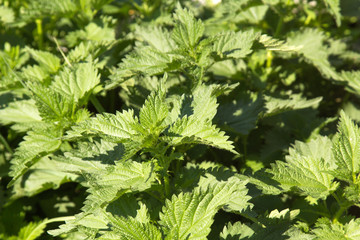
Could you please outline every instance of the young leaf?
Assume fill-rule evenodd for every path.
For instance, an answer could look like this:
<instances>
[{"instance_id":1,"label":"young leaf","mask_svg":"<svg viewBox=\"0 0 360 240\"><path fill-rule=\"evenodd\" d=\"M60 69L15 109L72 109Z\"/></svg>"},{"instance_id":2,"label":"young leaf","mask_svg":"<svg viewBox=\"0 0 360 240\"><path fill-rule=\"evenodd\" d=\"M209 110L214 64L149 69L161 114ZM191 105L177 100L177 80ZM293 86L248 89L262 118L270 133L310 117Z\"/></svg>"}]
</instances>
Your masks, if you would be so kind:
<instances>
[{"instance_id":1,"label":"young leaf","mask_svg":"<svg viewBox=\"0 0 360 240\"><path fill-rule=\"evenodd\" d=\"M36 239L43 233L46 226L46 220L38 222L31 222L27 225L26 226L21 228L19 234L19 239L24 240L34 240Z\"/></svg>"},{"instance_id":2,"label":"young leaf","mask_svg":"<svg viewBox=\"0 0 360 240\"><path fill-rule=\"evenodd\" d=\"M40 65L44 70L49 72L51 73L55 73L59 70L60 66L60 59L54 55L49 52L42 51L38 50L30 49L32 48L27 48L27 50L30 54Z\"/></svg>"},{"instance_id":3,"label":"young leaf","mask_svg":"<svg viewBox=\"0 0 360 240\"><path fill-rule=\"evenodd\" d=\"M100 80L99 76L97 72L92 63L79 63L72 68L66 67L57 75L51 85L51 87L57 92L72 99L76 102L81 101L81 99L86 98L91 94L91 92L97 84L99 84Z\"/></svg>"},{"instance_id":4,"label":"young leaf","mask_svg":"<svg viewBox=\"0 0 360 240\"><path fill-rule=\"evenodd\" d=\"M154 131L154 129L164 130L162 129L166 126L164 126L164 121L167 117L168 116L169 108L166 102L165 101L165 93L164 89L161 89L164 87L160 87L158 91L156 92L151 93L151 94L146 100L143 106L140 110L139 117L140 122L143 128L147 129L150 133Z\"/></svg>"},{"instance_id":5,"label":"young leaf","mask_svg":"<svg viewBox=\"0 0 360 240\"><path fill-rule=\"evenodd\" d=\"M71 98L69 99L57 92L50 88L48 88L40 84L34 84L29 85L31 90L34 94L34 98L36 102L37 107L41 117L45 121L57 122L57 123L66 125L69 120L70 122L72 118L75 111L75 105Z\"/></svg>"},{"instance_id":6,"label":"young leaf","mask_svg":"<svg viewBox=\"0 0 360 240\"><path fill-rule=\"evenodd\" d=\"M336 161L338 167L334 173L336 177L346 181L356 183L357 181L357 176L360 171L360 132L359 127L354 124L348 116L347 117L343 111L339 114L341 115L340 122L338 128L338 132L335 138L334 143L333 150Z\"/></svg>"},{"instance_id":7,"label":"young leaf","mask_svg":"<svg viewBox=\"0 0 360 240\"><path fill-rule=\"evenodd\" d=\"M202 36L204 32L205 27L201 20L196 20L192 13L187 9L183 9L179 4L176 11L174 15L174 19L176 20L176 24L174 29L172 33L172 38L180 47L192 50L198 42Z\"/></svg>"},{"instance_id":8,"label":"young leaf","mask_svg":"<svg viewBox=\"0 0 360 240\"><path fill-rule=\"evenodd\" d=\"M309 200L326 199L326 197L338 187L338 183L333 181L334 177L330 173L326 172L335 168L334 160L332 158L328 149L331 149L331 141L325 137L319 137L309 142L310 143L305 143L297 141L293 147L289 149L289 154L286 158L286 162L277 161L276 164L272 164L272 168L269 172L273 174L273 178L279 182L284 190L288 191L293 189L300 191L300 195L310 196Z\"/></svg>"}]
</instances>

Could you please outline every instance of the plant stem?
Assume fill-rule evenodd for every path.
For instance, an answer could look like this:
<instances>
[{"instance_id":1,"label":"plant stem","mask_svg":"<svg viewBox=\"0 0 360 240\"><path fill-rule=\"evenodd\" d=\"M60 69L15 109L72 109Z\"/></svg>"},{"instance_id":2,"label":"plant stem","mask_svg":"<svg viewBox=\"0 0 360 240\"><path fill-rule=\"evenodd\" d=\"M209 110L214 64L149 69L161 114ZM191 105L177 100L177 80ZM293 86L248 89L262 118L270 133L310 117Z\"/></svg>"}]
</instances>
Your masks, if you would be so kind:
<instances>
[{"instance_id":1,"label":"plant stem","mask_svg":"<svg viewBox=\"0 0 360 240\"><path fill-rule=\"evenodd\" d=\"M36 25L36 29L37 33L36 31L38 38L38 45L39 49L43 49L43 32L42 23L42 19L36 19L35 21Z\"/></svg>"},{"instance_id":2,"label":"plant stem","mask_svg":"<svg viewBox=\"0 0 360 240\"><path fill-rule=\"evenodd\" d=\"M170 184L169 177L167 173L165 173L163 178L164 182L164 183L165 196L166 198L170 196Z\"/></svg>"},{"instance_id":3,"label":"plant stem","mask_svg":"<svg viewBox=\"0 0 360 240\"><path fill-rule=\"evenodd\" d=\"M47 224L54 222L59 222L71 220L73 220L76 218L73 216L66 216L62 217L59 217L50 219L45 221L44 223Z\"/></svg>"},{"instance_id":4,"label":"plant stem","mask_svg":"<svg viewBox=\"0 0 360 240\"><path fill-rule=\"evenodd\" d=\"M106 111L105 110L103 106L101 104L96 97L97 96L91 95L90 100L93 105L98 112L98 113L102 113Z\"/></svg>"},{"instance_id":5,"label":"plant stem","mask_svg":"<svg viewBox=\"0 0 360 240\"><path fill-rule=\"evenodd\" d=\"M2 135L1 133L0 135L0 142L3 143L3 144L5 148L9 153L13 154L13 151L10 146L6 140Z\"/></svg>"}]
</instances>

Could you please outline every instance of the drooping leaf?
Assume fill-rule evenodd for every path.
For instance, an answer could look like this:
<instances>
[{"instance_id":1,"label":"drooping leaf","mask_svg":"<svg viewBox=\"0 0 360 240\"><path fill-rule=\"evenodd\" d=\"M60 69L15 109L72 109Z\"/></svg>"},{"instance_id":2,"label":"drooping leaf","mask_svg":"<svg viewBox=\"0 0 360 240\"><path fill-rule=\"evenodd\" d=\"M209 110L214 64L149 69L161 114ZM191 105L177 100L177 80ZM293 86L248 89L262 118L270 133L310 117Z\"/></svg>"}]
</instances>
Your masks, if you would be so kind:
<instances>
[{"instance_id":1,"label":"drooping leaf","mask_svg":"<svg viewBox=\"0 0 360 240\"><path fill-rule=\"evenodd\" d=\"M16 101L11 103L5 108L0 110L0 123L5 124L15 124L17 125L16 129L23 129L23 131L25 131L32 127L33 124L39 124L41 120L41 118L38 110L37 109L33 100L23 100L21 101Z\"/></svg>"},{"instance_id":2,"label":"drooping leaf","mask_svg":"<svg viewBox=\"0 0 360 240\"><path fill-rule=\"evenodd\" d=\"M14 157L11 161L11 170L9 174L13 178L9 184L11 186L20 177L34 164L39 161L41 157L45 156L53 152L59 148L61 143L60 137L62 136L62 131L57 129L53 129L44 129L36 131L31 131L24 137L24 141L22 141L18 147L15 152Z\"/></svg>"}]
</instances>

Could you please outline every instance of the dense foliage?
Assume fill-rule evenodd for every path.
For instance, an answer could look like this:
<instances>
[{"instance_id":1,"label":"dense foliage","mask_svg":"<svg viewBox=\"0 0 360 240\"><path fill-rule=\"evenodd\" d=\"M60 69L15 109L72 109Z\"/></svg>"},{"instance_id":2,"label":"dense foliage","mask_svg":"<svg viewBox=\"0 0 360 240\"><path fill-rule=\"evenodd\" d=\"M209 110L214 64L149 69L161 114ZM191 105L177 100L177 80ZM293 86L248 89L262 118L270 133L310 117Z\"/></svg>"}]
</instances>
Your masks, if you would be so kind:
<instances>
[{"instance_id":1,"label":"dense foliage","mask_svg":"<svg viewBox=\"0 0 360 240\"><path fill-rule=\"evenodd\" d=\"M226 0L219 1L199 0L0 0L0 239L15 240L54 239L139 239L246 239L251 240L314 239L360 239L360 129L357 123L360 119L360 2L356 0Z\"/></svg>"}]
</instances>

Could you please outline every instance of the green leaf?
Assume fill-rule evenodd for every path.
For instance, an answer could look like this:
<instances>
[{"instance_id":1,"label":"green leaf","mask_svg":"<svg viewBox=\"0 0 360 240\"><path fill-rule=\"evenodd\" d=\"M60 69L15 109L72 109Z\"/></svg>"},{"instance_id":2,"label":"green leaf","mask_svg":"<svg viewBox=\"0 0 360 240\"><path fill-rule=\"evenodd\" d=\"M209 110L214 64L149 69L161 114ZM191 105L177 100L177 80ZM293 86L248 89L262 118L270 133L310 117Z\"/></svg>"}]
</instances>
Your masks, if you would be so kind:
<instances>
[{"instance_id":1,"label":"green leaf","mask_svg":"<svg viewBox=\"0 0 360 240\"><path fill-rule=\"evenodd\" d=\"M279 182L281 187L286 191L293 190L299 191L301 195L310 196L309 200L326 199L326 197L338 187L338 183L334 182L334 177L327 171L335 169L336 166L329 150L331 147L331 141L326 137L319 137L307 143L296 141L294 146L289 149L289 155L286 156L286 162L277 161L276 164L272 164L272 169L268 171L273 174L273 179Z\"/></svg>"},{"instance_id":2,"label":"green leaf","mask_svg":"<svg viewBox=\"0 0 360 240\"><path fill-rule=\"evenodd\" d=\"M16 124L18 125L17 129L19 129L19 127L23 127L24 132L30 128L32 124L39 124L41 120L40 114L35 105L35 102L32 100L21 100L23 101L18 101L12 102L5 108L0 110L0 123L3 124Z\"/></svg>"},{"instance_id":3,"label":"green leaf","mask_svg":"<svg viewBox=\"0 0 360 240\"><path fill-rule=\"evenodd\" d=\"M53 152L59 148L61 143L60 137L62 136L62 131L55 129L49 128L35 131L31 131L24 137L24 141L22 141L18 147L15 152L14 157L11 161L11 170L9 174L13 178L9 184L11 186L20 177L34 164L39 161L41 157L45 156Z\"/></svg>"},{"instance_id":4,"label":"green leaf","mask_svg":"<svg viewBox=\"0 0 360 240\"><path fill-rule=\"evenodd\" d=\"M116 240L117 239L136 240L159 240L163 239L161 232L153 224L149 223L142 223L131 217L127 218L114 216L109 218L111 223L111 229L115 232L111 234L117 236ZM106 239L106 233L103 238Z\"/></svg>"},{"instance_id":5,"label":"green leaf","mask_svg":"<svg viewBox=\"0 0 360 240\"><path fill-rule=\"evenodd\" d=\"M143 128L153 134L154 130L158 133L163 130L166 126L164 122L168 115L169 111L169 107L165 100L165 92L162 85L157 92L152 92L146 100L144 104L140 110L139 117L140 122Z\"/></svg>"},{"instance_id":6,"label":"green leaf","mask_svg":"<svg viewBox=\"0 0 360 240\"><path fill-rule=\"evenodd\" d=\"M338 223L340 222L334 223L332 223L329 219L323 218L322 218L318 220L316 224L315 223L316 228L311 231L316 235L316 239L327 240L358 240L360 237L360 223L359 219L351 219L348 223L344 224Z\"/></svg>"},{"instance_id":7,"label":"green leaf","mask_svg":"<svg viewBox=\"0 0 360 240\"><path fill-rule=\"evenodd\" d=\"M142 47L136 51L131 53L125 57L120 65L120 71L121 75L127 76L127 74L140 72L151 75L155 75L164 72L168 67L168 66L172 61L171 55L161 52L151 47Z\"/></svg>"},{"instance_id":8,"label":"green leaf","mask_svg":"<svg viewBox=\"0 0 360 240\"><path fill-rule=\"evenodd\" d=\"M222 58L243 58L252 52L251 48L255 40L259 37L260 33L253 30L249 30L244 32L240 31L235 33L231 31L219 34L214 37L214 41L213 50L216 54Z\"/></svg>"},{"instance_id":9,"label":"green leaf","mask_svg":"<svg viewBox=\"0 0 360 240\"><path fill-rule=\"evenodd\" d=\"M264 109L264 101L261 96L252 94L241 94L237 99L230 103L221 104L218 110L217 118L220 125L225 125L229 129L238 133L245 135L249 134L250 131L256 127L256 123L258 119L259 115Z\"/></svg>"},{"instance_id":10,"label":"green leaf","mask_svg":"<svg viewBox=\"0 0 360 240\"><path fill-rule=\"evenodd\" d=\"M360 95L360 71L342 71L339 77L341 80L346 82L348 90L358 95Z\"/></svg>"},{"instance_id":11,"label":"green leaf","mask_svg":"<svg viewBox=\"0 0 360 240\"><path fill-rule=\"evenodd\" d=\"M325 3L330 12L334 17L336 21L336 24L339 28L341 25L341 21L340 4L340 0L324 0Z\"/></svg>"},{"instance_id":12,"label":"green leaf","mask_svg":"<svg viewBox=\"0 0 360 240\"><path fill-rule=\"evenodd\" d=\"M174 15L175 23L175 27L172 33L172 38L180 47L192 50L199 41L203 34L205 29L204 25L200 19L196 20L192 13L188 9L182 8L179 4Z\"/></svg>"},{"instance_id":13,"label":"green leaf","mask_svg":"<svg viewBox=\"0 0 360 240\"><path fill-rule=\"evenodd\" d=\"M254 233L254 231L248 226L239 222L237 222L233 224L229 223L225 226L224 227L223 231L220 234L220 239L225 240L236 240L250 238L251 240L251 237Z\"/></svg>"},{"instance_id":14,"label":"green leaf","mask_svg":"<svg viewBox=\"0 0 360 240\"><path fill-rule=\"evenodd\" d=\"M4 6L0 6L0 22L4 23L5 24L9 24L13 22L14 22L15 18L15 16L14 12L11 8Z\"/></svg>"},{"instance_id":15,"label":"green leaf","mask_svg":"<svg viewBox=\"0 0 360 240\"><path fill-rule=\"evenodd\" d=\"M106 203L109 203L119 197L118 194L128 191L143 191L151 187L152 182L155 180L156 175L154 171L154 167L151 162L144 163L140 163L129 160L125 162L118 162L113 166L108 167L106 170L100 170L91 172L84 175L90 187L89 192L91 193L88 199L88 205L100 206Z\"/></svg>"},{"instance_id":16,"label":"green leaf","mask_svg":"<svg viewBox=\"0 0 360 240\"><path fill-rule=\"evenodd\" d=\"M322 99L322 97L320 97L314 98L309 100L302 97L301 94L296 94L289 92L284 97L280 96L273 97L273 96L266 95L264 96L266 112L265 112L264 116L269 116L281 113L290 110L298 109L302 109L310 107L316 107Z\"/></svg>"},{"instance_id":17,"label":"green leaf","mask_svg":"<svg viewBox=\"0 0 360 240\"><path fill-rule=\"evenodd\" d=\"M27 170L27 172L14 182L13 193L11 197L12 200L25 196L30 197L49 189L55 189L59 188L61 184L72 181L75 181L79 176L74 174L68 173L63 171L63 165L59 162L52 159L51 160L47 157L43 157Z\"/></svg>"},{"instance_id":18,"label":"green leaf","mask_svg":"<svg viewBox=\"0 0 360 240\"><path fill-rule=\"evenodd\" d=\"M51 73L55 73L59 70L60 66L60 59L54 55L52 53L38 50L35 50L30 48L26 48L26 49L30 54L33 59L38 62L41 67L46 71L47 71Z\"/></svg>"},{"instance_id":19,"label":"green leaf","mask_svg":"<svg viewBox=\"0 0 360 240\"><path fill-rule=\"evenodd\" d=\"M343 111L340 114L341 118L338 127L338 132L334 140L333 152L336 160L337 168L333 173L336 177L346 181L355 183L358 181L357 176L360 171L360 132L359 127L354 124L348 116L347 117Z\"/></svg>"},{"instance_id":20,"label":"green leaf","mask_svg":"<svg viewBox=\"0 0 360 240\"><path fill-rule=\"evenodd\" d=\"M171 35L167 29L165 29L155 26L150 26L144 27L138 26L136 29L136 35L138 40L143 41L144 41L152 47L160 51L161 52L169 52L174 50L176 46L176 43L172 40Z\"/></svg>"},{"instance_id":21,"label":"green leaf","mask_svg":"<svg viewBox=\"0 0 360 240\"><path fill-rule=\"evenodd\" d=\"M160 214L160 224L167 238L165 239L206 239L206 236L209 234L211 225L213 221L214 216L219 209L230 202L233 198L232 194L238 190L239 182L235 181L231 181L227 182L221 182L218 184L208 188L207 190L203 190L197 189L191 193L181 193L177 196L173 196L171 200L166 200L166 204L162 211Z\"/></svg>"},{"instance_id":22,"label":"green leaf","mask_svg":"<svg viewBox=\"0 0 360 240\"><path fill-rule=\"evenodd\" d=\"M170 128L165 139L170 145L174 145L191 144L193 143L209 145L215 147L233 152L233 153L237 154L237 152L233 150L234 146L232 145L232 141L228 140L229 137L224 134L226 133L219 130L216 126L209 123L204 123L195 117L194 116L186 117L186 116L181 119L177 120Z\"/></svg>"},{"instance_id":23,"label":"green leaf","mask_svg":"<svg viewBox=\"0 0 360 240\"><path fill-rule=\"evenodd\" d=\"M82 105L81 100L87 99L91 93L91 91L100 83L100 78L97 72L92 63L80 63L71 68L66 66L55 78L51 85L51 87L57 92L72 99L76 102L80 101L80 105Z\"/></svg>"},{"instance_id":24,"label":"green leaf","mask_svg":"<svg viewBox=\"0 0 360 240\"><path fill-rule=\"evenodd\" d=\"M298 31L291 34L287 40L288 44L295 47L299 47L299 52L304 56L306 60L312 64L327 78L339 79L338 74L334 68L331 65L328 59L329 56L328 49L324 43L327 38L324 33L316 29L307 28L302 31Z\"/></svg>"},{"instance_id":25,"label":"green leaf","mask_svg":"<svg viewBox=\"0 0 360 240\"><path fill-rule=\"evenodd\" d=\"M288 52L295 51L295 52L299 51L302 47L303 46L291 46L284 41L274 38L265 34L263 34L259 37L258 41L267 49L273 51L281 51Z\"/></svg>"},{"instance_id":26,"label":"green leaf","mask_svg":"<svg viewBox=\"0 0 360 240\"><path fill-rule=\"evenodd\" d=\"M45 221L35 222L31 222L27 225L26 226L21 228L19 234L19 239L24 240L34 240L41 236L46 226L46 219Z\"/></svg>"},{"instance_id":27,"label":"green leaf","mask_svg":"<svg viewBox=\"0 0 360 240\"><path fill-rule=\"evenodd\" d=\"M79 123L79 125L73 127L72 131L68 131L68 136L71 137L75 136L79 136L79 134L88 135L97 135L110 140L117 142L123 142L126 140L136 140L134 139L138 134L137 129L139 126L138 119L134 115L134 110L124 111L122 112L116 112L116 114L102 113L104 114L98 114L94 117L84 122Z\"/></svg>"}]
</instances>

